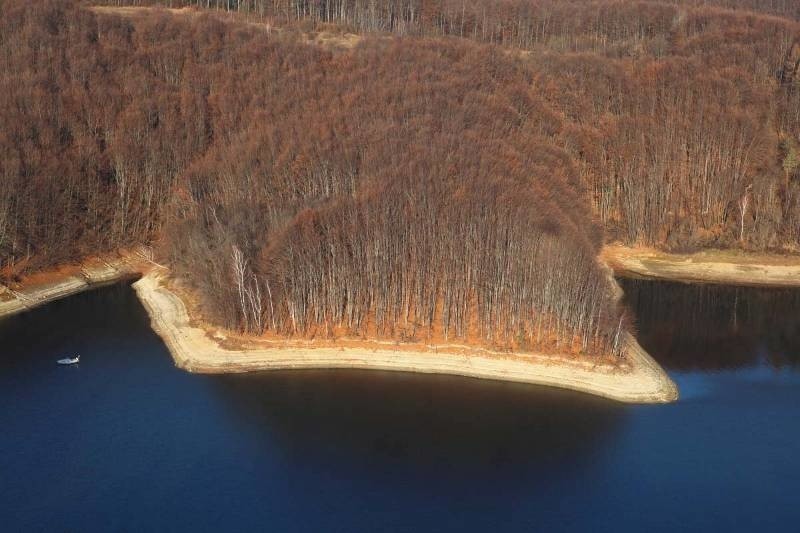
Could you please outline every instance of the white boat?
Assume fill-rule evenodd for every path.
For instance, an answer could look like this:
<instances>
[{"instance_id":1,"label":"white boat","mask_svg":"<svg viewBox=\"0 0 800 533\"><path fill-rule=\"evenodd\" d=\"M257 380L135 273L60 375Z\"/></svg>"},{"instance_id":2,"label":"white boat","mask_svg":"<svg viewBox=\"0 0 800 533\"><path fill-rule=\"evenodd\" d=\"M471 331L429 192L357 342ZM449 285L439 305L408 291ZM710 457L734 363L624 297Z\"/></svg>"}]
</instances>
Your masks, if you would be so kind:
<instances>
[{"instance_id":1,"label":"white boat","mask_svg":"<svg viewBox=\"0 0 800 533\"><path fill-rule=\"evenodd\" d=\"M58 364L63 365L68 365L75 364L79 363L80 356L79 355L72 358L64 358L57 361Z\"/></svg>"}]
</instances>

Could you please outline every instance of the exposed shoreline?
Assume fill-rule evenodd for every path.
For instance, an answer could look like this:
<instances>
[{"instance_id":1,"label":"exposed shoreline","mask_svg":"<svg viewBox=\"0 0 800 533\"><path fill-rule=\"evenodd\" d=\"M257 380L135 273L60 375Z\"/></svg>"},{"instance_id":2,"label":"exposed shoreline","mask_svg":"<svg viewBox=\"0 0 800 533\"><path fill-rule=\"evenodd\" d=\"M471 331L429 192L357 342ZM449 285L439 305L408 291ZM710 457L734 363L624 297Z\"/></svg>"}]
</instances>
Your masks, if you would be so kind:
<instances>
[{"instance_id":1,"label":"exposed shoreline","mask_svg":"<svg viewBox=\"0 0 800 533\"><path fill-rule=\"evenodd\" d=\"M675 254L648 248L634 248L615 245L607 245L602 249L601 257L613 270L615 274L624 277L695 283L722 284L744 286L777 287L800 287L800 255L765 254L723 250L711 250L690 254Z\"/></svg>"},{"instance_id":2,"label":"exposed shoreline","mask_svg":"<svg viewBox=\"0 0 800 533\"><path fill-rule=\"evenodd\" d=\"M478 354L464 355L431 351L407 351L403 349L332 347L305 348L299 347L258 347L243 349L226 349L204 329L193 325L184 301L163 284L163 276L152 271L132 285L151 318L152 327L162 338L172 354L177 366L191 372L206 373L232 373L265 370L316 368L351 368L446 374L477 378L522 382L574 390L629 403L663 403L677 400L677 387L655 361L629 336L628 369L624 370L606 365L594 365L588 361L553 360L549 357L530 354L513 358Z\"/></svg>"},{"instance_id":3,"label":"exposed shoreline","mask_svg":"<svg viewBox=\"0 0 800 533\"><path fill-rule=\"evenodd\" d=\"M45 273L46 278L22 283L22 287L16 288L0 284L0 318L27 311L54 301L83 292L127 280L133 280L141 276L143 269L139 261L122 256L89 259L70 267L61 272L56 271Z\"/></svg>"},{"instance_id":4,"label":"exposed shoreline","mask_svg":"<svg viewBox=\"0 0 800 533\"><path fill-rule=\"evenodd\" d=\"M0 285L0 318L23 312L72 295L127 280L141 279L132 285L150 317L153 329L162 337L178 367L195 373L229 373L289 369L367 369L442 374L534 384L574 390L628 403L664 403L678 399L678 389L665 372L638 344L632 336L627 336L628 360L623 368L587 360L580 361L539 354L503 354L490 352L465 354L446 351L407 348L394 344L372 348L333 346L322 347L286 346L275 347L253 341L254 346L240 349L226 349L205 328L194 325L182 299L164 284L165 276L141 259L128 255L117 255L89 260L34 277L15 288Z\"/></svg>"}]
</instances>

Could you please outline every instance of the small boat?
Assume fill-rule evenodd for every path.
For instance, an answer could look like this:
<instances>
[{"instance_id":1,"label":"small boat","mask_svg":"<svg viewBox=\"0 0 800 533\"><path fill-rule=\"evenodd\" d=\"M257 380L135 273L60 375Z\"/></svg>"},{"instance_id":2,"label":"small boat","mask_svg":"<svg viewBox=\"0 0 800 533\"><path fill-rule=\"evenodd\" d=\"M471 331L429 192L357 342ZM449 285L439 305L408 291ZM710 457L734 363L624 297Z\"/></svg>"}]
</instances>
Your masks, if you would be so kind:
<instances>
[{"instance_id":1,"label":"small boat","mask_svg":"<svg viewBox=\"0 0 800 533\"><path fill-rule=\"evenodd\" d=\"M75 364L79 363L80 357L79 355L72 358L64 358L57 361L58 364L63 365L68 365Z\"/></svg>"}]
</instances>

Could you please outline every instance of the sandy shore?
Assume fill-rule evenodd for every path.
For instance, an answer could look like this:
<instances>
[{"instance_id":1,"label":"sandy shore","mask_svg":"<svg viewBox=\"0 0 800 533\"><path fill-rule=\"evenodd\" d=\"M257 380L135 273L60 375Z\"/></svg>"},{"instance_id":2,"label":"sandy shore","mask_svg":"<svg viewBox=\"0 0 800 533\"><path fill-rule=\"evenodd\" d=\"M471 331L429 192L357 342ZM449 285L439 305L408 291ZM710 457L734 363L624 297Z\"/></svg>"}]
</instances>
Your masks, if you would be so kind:
<instances>
[{"instance_id":1,"label":"sandy shore","mask_svg":"<svg viewBox=\"0 0 800 533\"><path fill-rule=\"evenodd\" d=\"M192 325L184 302L165 286L163 277L157 272L150 272L132 285L151 317L152 327L163 339L173 356L177 366L192 372L209 373L241 372L263 370L318 368L353 368L448 374L479 378L514 381L565 388L632 403L661 403L677 400L678 394L676 386L659 366L632 338L628 338L630 363L626 370L608 365L595 365L587 361L579 362L527 354L510 357L506 354L463 354L383 348L369 349L342 347L322 347L314 348L257 346L245 349L226 349L206 330Z\"/></svg>"},{"instance_id":2,"label":"sandy shore","mask_svg":"<svg viewBox=\"0 0 800 533\"><path fill-rule=\"evenodd\" d=\"M601 256L613 269L617 275L623 276L700 283L710 283L746 286L800 287L800 256L791 255L759 254L736 251L709 250L692 254L673 254L652 249L617 246L605 246Z\"/></svg>"},{"instance_id":3,"label":"sandy shore","mask_svg":"<svg viewBox=\"0 0 800 533\"><path fill-rule=\"evenodd\" d=\"M134 279L140 276L141 266L131 259L122 257L109 257L88 260L78 265L40 274L24 282L18 288L0 284L0 318L29 310L56 300L82 292L128 279Z\"/></svg>"}]
</instances>

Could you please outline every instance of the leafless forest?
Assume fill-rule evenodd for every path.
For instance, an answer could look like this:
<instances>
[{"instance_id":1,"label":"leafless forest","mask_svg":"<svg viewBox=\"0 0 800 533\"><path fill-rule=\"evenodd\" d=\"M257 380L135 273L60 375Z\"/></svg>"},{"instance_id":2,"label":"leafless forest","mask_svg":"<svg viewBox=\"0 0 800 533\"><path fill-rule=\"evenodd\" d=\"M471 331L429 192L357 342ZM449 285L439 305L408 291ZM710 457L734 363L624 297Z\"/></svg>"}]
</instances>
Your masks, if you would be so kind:
<instances>
[{"instance_id":1,"label":"leafless forest","mask_svg":"<svg viewBox=\"0 0 800 533\"><path fill-rule=\"evenodd\" d=\"M452 1L430 2L163 1L168 7L199 4L203 9L189 16L155 10L134 18L93 12L73 0L0 0L0 272L6 277L84 255L144 242L156 243L181 277L195 288L209 317L230 328L290 335L370 335L402 340L455 339L521 350L554 344L587 353L614 353L627 320L595 258L605 238L680 250L709 246L796 250L800 243L800 72L800 26L795 2L776 0L697 2ZM361 33L363 39L352 51L312 45L301 36L321 30ZM238 13L221 18L216 8Z\"/></svg>"}]
</instances>

